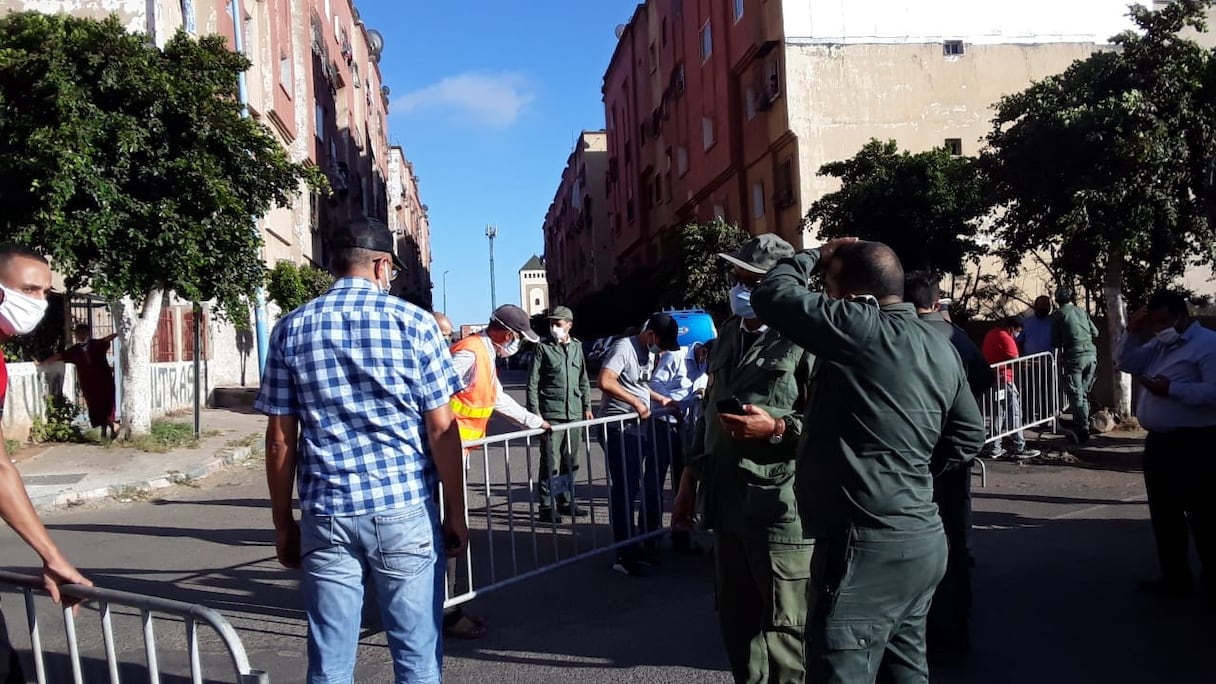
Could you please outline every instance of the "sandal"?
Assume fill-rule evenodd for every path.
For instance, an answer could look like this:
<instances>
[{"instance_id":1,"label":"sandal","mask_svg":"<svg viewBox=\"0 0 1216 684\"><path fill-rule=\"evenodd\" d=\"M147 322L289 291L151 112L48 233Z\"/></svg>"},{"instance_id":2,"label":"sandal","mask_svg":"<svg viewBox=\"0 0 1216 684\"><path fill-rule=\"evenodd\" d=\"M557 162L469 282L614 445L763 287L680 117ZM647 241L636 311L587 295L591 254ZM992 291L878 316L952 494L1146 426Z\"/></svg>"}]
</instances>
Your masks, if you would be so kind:
<instances>
[{"instance_id":1,"label":"sandal","mask_svg":"<svg viewBox=\"0 0 1216 684\"><path fill-rule=\"evenodd\" d=\"M444 628L444 635L451 638L468 640L479 639L485 636L489 630L481 618L464 615L453 624Z\"/></svg>"}]
</instances>

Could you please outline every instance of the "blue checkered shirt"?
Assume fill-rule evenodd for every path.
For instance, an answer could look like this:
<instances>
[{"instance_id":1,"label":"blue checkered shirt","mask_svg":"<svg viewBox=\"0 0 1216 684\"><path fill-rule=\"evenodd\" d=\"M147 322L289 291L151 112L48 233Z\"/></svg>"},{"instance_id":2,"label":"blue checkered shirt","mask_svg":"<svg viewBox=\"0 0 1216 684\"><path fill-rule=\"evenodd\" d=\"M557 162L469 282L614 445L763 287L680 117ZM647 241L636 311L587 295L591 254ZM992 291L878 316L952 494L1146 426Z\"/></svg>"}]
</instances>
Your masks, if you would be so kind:
<instances>
[{"instance_id":1,"label":"blue checkered shirt","mask_svg":"<svg viewBox=\"0 0 1216 684\"><path fill-rule=\"evenodd\" d=\"M381 293L369 280L343 277L327 293L285 316L274 329L255 409L268 415L295 416L300 422L300 439L297 462L298 492L302 510L315 515L352 516L399 508L435 496L438 479L425 434L424 413L446 406L461 386L433 316L397 297Z\"/></svg>"}]
</instances>

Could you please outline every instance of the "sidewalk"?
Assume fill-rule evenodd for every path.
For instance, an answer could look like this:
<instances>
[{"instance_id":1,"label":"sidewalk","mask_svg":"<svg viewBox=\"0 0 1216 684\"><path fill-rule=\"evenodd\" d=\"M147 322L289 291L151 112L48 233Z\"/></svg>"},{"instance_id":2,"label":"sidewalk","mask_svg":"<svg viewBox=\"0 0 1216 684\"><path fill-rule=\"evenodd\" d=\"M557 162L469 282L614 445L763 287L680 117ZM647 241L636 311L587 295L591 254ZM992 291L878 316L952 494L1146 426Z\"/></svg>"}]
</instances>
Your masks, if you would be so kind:
<instances>
[{"instance_id":1,"label":"sidewalk","mask_svg":"<svg viewBox=\"0 0 1216 684\"><path fill-rule=\"evenodd\" d=\"M90 444L59 444L31 447L23 450L14 457L35 507L48 508L77 504L113 497L130 498L139 492L182 484L208 476L261 450L266 418L258 414L221 410L204 410L201 421L203 438L197 447L176 449L165 453L150 453L127 447L108 447ZM192 415L168 418L175 422L192 423Z\"/></svg>"}]
</instances>

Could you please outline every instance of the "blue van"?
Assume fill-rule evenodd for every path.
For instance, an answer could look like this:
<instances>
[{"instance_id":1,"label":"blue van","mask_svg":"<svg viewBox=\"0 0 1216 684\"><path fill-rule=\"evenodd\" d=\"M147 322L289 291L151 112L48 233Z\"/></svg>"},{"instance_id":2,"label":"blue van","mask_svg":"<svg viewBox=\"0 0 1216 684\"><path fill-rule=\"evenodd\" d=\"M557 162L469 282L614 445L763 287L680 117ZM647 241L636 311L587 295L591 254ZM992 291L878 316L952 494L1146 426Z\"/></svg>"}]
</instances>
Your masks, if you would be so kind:
<instances>
[{"instance_id":1,"label":"blue van","mask_svg":"<svg viewBox=\"0 0 1216 684\"><path fill-rule=\"evenodd\" d=\"M678 341L681 347L687 348L696 343L704 343L716 338L717 333L712 316L703 309L687 309L685 310L670 310L661 312L671 316L677 323L679 330Z\"/></svg>"}]
</instances>

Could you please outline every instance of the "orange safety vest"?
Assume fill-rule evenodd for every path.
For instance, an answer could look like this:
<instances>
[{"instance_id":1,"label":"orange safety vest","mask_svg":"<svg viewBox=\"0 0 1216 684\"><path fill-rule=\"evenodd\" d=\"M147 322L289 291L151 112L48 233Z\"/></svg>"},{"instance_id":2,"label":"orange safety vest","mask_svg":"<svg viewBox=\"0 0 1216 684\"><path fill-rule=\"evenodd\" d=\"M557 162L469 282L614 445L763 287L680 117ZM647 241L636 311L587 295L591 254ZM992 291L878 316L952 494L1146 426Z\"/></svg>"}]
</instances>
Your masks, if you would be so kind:
<instances>
[{"instance_id":1,"label":"orange safety vest","mask_svg":"<svg viewBox=\"0 0 1216 684\"><path fill-rule=\"evenodd\" d=\"M450 347L453 356L462 351L469 351L475 355L474 376L472 384L453 396L450 403L458 424L461 441L465 443L485 437L489 420L493 412L497 397L494 384L496 371L494 358L480 335L475 335L464 338Z\"/></svg>"}]
</instances>

